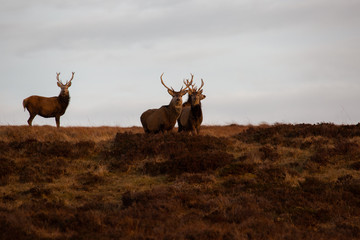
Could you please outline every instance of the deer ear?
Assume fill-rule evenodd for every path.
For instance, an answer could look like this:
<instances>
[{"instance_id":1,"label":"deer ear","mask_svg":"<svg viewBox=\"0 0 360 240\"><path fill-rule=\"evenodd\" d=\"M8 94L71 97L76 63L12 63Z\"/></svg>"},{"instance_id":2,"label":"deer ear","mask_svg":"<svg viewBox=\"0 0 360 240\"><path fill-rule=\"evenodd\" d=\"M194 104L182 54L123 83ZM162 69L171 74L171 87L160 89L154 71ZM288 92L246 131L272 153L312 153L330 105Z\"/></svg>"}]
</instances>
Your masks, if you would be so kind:
<instances>
[{"instance_id":1,"label":"deer ear","mask_svg":"<svg viewBox=\"0 0 360 240\"><path fill-rule=\"evenodd\" d=\"M201 97L201 99L205 99L206 97L207 96L202 94Z\"/></svg>"},{"instance_id":2,"label":"deer ear","mask_svg":"<svg viewBox=\"0 0 360 240\"><path fill-rule=\"evenodd\" d=\"M70 82L66 85L69 87L71 86L72 82Z\"/></svg>"},{"instance_id":3,"label":"deer ear","mask_svg":"<svg viewBox=\"0 0 360 240\"><path fill-rule=\"evenodd\" d=\"M60 82L57 82L58 87L62 87L61 86Z\"/></svg>"}]
</instances>

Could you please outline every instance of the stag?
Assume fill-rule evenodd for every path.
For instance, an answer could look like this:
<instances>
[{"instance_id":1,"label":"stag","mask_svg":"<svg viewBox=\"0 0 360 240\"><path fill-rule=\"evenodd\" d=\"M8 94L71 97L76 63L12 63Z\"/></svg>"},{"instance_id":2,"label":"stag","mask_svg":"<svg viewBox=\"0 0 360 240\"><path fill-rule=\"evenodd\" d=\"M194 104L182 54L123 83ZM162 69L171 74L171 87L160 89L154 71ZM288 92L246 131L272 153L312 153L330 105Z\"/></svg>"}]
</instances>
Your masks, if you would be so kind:
<instances>
[{"instance_id":1,"label":"stag","mask_svg":"<svg viewBox=\"0 0 360 240\"><path fill-rule=\"evenodd\" d=\"M156 133L170 131L173 129L180 114L182 110L182 96L186 94L187 92L188 85L186 85L185 89L181 88L180 91L175 91L172 87L171 89L164 84L162 77L164 73L160 77L162 85L168 90L168 92L172 97L171 101L170 101L169 105L165 105L157 109L150 109L146 111L141 115L140 119L145 132L146 133Z\"/></svg>"},{"instance_id":2,"label":"stag","mask_svg":"<svg viewBox=\"0 0 360 240\"><path fill-rule=\"evenodd\" d=\"M203 79L201 79L201 85L198 90L192 83L193 79L193 75L191 73L191 81L188 80L183 83L187 84L191 83L188 89L188 101L183 104L183 108L178 121L178 132L183 132L181 131L190 132L194 135L200 133L200 126L203 120L202 108L201 107L201 102L206 96L202 94L203 92L202 88L204 85Z\"/></svg>"},{"instance_id":3,"label":"stag","mask_svg":"<svg viewBox=\"0 0 360 240\"><path fill-rule=\"evenodd\" d=\"M69 92L68 88L71 86L71 82L73 79L75 73L73 71L71 79L64 84L62 82L59 78L60 73L56 73L57 75L56 80L57 78L57 84L61 89L59 96L51 97L45 97L33 95L23 100L24 112L26 108L30 115L28 122L29 126L32 126L32 122L36 115L39 115L45 118L55 117L57 127L60 128L60 118L65 112L68 106L70 99Z\"/></svg>"}]
</instances>

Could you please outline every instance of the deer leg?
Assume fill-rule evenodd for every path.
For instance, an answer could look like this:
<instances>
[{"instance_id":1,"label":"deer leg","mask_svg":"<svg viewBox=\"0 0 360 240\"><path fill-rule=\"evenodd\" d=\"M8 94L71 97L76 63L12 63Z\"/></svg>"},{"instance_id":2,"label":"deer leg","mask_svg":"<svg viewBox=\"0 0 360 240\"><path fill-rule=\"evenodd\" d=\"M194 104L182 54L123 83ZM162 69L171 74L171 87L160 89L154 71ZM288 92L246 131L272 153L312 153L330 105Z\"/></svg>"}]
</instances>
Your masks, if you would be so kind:
<instances>
[{"instance_id":1,"label":"deer leg","mask_svg":"<svg viewBox=\"0 0 360 240\"><path fill-rule=\"evenodd\" d=\"M183 128L181 124L180 125L178 121L178 132L182 132L183 130Z\"/></svg>"},{"instance_id":2,"label":"deer leg","mask_svg":"<svg viewBox=\"0 0 360 240\"><path fill-rule=\"evenodd\" d=\"M55 118L57 127L58 129L60 126L60 116L56 116Z\"/></svg>"},{"instance_id":3,"label":"deer leg","mask_svg":"<svg viewBox=\"0 0 360 240\"><path fill-rule=\"evenodd\" d=\"M28 122L29 126L32 126L32 122L36 115L37 114L30 114L30 116L27 122Z\"/></svg>"},{"instance_id":4,"label":"deer leg","mask_svg":"<svg viewBox=\"0 0 360 240\"><path fill-rule=\"evenodd\" d=\"M195 126L191 126L191 127L190 131L192 136L195 136L196 134L196 127Z\"/></svg>"},{"instance_id":5,"label":"deer leg","mask_svg":"<svg viewBox=\"0 0 360 240\"><path fill-rule=\"evenodd\" d=\"M200 127L196 127L196 134L199 135L200 133Z\"/></svg>"}]
</instances>

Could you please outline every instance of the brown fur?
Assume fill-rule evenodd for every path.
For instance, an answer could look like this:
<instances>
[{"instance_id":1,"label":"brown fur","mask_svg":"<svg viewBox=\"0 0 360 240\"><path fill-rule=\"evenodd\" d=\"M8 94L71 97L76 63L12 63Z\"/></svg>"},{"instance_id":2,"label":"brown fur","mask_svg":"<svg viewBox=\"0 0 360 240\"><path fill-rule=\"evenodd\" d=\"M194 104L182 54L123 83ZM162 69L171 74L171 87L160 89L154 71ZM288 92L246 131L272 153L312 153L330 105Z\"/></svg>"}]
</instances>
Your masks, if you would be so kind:
<instances>
[{"instance_id":1,"label":"brown fur","mask_svg":"<svg viewBox=\"0 0 360 240\"><path fill-rule=\"evenodd\" d=\"M155 133L171 131L174 127L179 116L182 110L182 96L186 94L188 86L183 90L181 87L181 90L177 92L173 89L168 88L163 82L162 77L163 73L160 78L163 85L168 89L168 93L173 97L169 105L162 106L158 109L150 109L146 111L141 115L140 119L144 129L145 133Z\"/></svg>"},{"instance_id":2,"label":"brown fur","mask_svg":"<svg viewBox=\"0 0 360 240\"><path fill-rule=\"evenodd\" d=\"M55 117L57 127L60 127L60 118L65 112L68 106L70 99L68 89L71 85L71 81L73 79L74 73L73 74L71 80L65 84L64 85L59 79L60 73L57 73L58 85L61 89L61 91L58 97L46 97L38 96L34 95L24 99L23 104L24 110L27 109L30 115L28 122L29 126L32 126L32 122L36 115L39 115L45 118Z\"/></svg>"},{"instance_id":3,"label":"brown fur","mask_svg":"<svg viewBox=\"0 0 360 240\"><path fill-rule=\"evenodd\" d=\"M203 81L202 80L202 85L198 91L194 86L193 88L188 90L188 101L183 104L183 108L180 116L178 120L178 132L186 131L189 132L189 130L193 134L199 134L200 132L200 126L203 120L203 117L201 105L201 100L203 100L206 96L202 94L203 90L200 89L203 85Z\"/></svg>"},{"instance_id":4,"label":"brown fur","mask_svg":"<svg viewBox=\"0 0 360 240\"><path fill-rule=\"evenodd\" d=\"M68 106L70 97L69 96L63 97L59 96L57 97L47 97L35 96L31 96L23 100L23 103L24 109L27 109L31 117L27 120L30 127L32 125L32 121L35 117L36 115L40 115L41 117L48 118L55 117L57 127L60 127L60 116L61 116L65 113L67 106Z\"/></svg>"},{"instance_id":5,"label":"brown fur","mask_svg":"<svg viewBox=\"0 0 360 240\"><path fill-rule=\"evenodd\" d=\"M202 110L201 108L201 104L193 106L186 106L184 107L178 120L178 132L187 131L198 134L200 133L200 126L203 120Z\"/></svg>"},{"instance_id":6,"label":"brown fur","mask_svg":"<svg viewBox=\"0 0 360 240\"><path fill-rule=\"evenodd\" d=\"M154 133L170 131L175 127L176 121L180 115L182 107L176 107L170 104L171 105L163 106L158 109L150 109L144 112L141 116L141 122L146 133Z\"/></svg>"}]
</instances>

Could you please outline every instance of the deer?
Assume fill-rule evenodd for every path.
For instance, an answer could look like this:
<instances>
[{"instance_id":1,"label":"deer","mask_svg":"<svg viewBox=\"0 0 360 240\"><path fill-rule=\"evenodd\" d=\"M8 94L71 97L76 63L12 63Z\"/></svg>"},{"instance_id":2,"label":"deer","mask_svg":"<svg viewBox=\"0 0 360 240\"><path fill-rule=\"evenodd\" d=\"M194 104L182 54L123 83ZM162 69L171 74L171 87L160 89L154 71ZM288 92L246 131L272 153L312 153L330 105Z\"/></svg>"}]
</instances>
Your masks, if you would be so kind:
<instances>
[{"instance_id":1,"label":"deer","mask_svg":"<svg viewBox=\"0 0 360 240\"><path fill-rule=\"evenodd\" d=\"M187 92L188 85L186 85L185 89L181 88L180 91L175 91L171 86L171 89L166 86L162 78L164 73L162 73L160 78L162 85L166 88L168 92L172 97L171 101L170 101L169 105L165 105L157 109L150 109L142 113L140 119L145 133L159 133L170 132L174 127L179 116L180 116L182 109L182 96L186 94ZM192 83L188 82L189 86Z\"/></svg>"},{"instance_id":2,"label":"deer","mask_svg":"<svg viewBox=\"0 0 360 240\"><path fill-rule=\"evenodd\" d=\"M178 119L178 132L190 132L194 135L200 133L200 126L203 120L203 117L201 105L201 101L207 97L203 93L203 89L204 83L202 78L201 81L201 85L198 90L192 83L193 79L193 75L191 73L191 81L188 80L184 83L189 85L188 92L188 101L183 104L183 108L179 118Z\"/></svg>"},{"instance_id":3,"label":"deer","mask_svg":"<svg viewBox=\"0 0 360 240\"><path fill-rule=\"evenodd\" d=\"M64 84L59 78L60 73L56 73L57 84L61 89L60 94L56 97L57 96L51 97L45 97L33 95L23 100L24 112L26 108L30 115L30 116L27 122L29 126L32 126L32 122L36 115L39 115L45 118L50 118L55 117L57 129L60 127L60 118L65 112L69 104L70 98L69 92L68 88L71 86L74 76L75 72L72 72L71 79Z\"/></svg>"}]
</instances>

